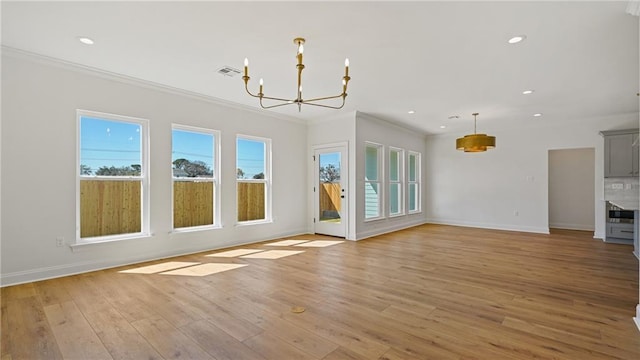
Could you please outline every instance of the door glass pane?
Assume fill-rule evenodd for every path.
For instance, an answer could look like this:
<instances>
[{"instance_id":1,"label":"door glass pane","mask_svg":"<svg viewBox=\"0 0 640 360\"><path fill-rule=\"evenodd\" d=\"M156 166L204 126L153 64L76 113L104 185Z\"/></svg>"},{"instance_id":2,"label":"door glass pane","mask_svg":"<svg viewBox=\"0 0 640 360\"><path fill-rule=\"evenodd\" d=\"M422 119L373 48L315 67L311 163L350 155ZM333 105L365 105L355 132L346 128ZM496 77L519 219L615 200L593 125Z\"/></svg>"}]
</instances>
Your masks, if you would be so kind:
<instances>
[{"instance_id":1,"label":"door glass pane","mask_svg":"<svg viewBox=\"0 0 640 360\"><path fill-rule=\"evenodd\" d=\"M341 199L342 191L340 181L341 161L340 152L334 152L319 154L319 190L318 194L319 198L319 221L324 222L328 222L341 223L340 213L341 209Z\"/></svg>"}]
</instances>

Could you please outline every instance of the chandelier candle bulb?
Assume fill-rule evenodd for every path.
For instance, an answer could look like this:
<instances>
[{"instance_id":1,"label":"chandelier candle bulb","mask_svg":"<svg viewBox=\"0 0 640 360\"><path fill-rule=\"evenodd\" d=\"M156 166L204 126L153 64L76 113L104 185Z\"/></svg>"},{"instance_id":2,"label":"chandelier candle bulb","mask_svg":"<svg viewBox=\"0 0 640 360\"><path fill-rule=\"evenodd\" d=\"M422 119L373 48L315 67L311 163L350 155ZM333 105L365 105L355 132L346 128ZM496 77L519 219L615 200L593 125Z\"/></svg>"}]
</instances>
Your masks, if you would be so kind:
<instances>
[{"instance_id":1,"label":"chandelier candle bulb","mask_svg":"<svg viewBox=\"0 0 640 360\"><path fill-rule=\"evenodd\" d=\"M244 76L248 76L248 58L245 58L244 61Z\"/></svg>"},{"instance_id":2,"label":"chandelier candle bulb","mask_svg":"<svg viewBox=\"0 0 640 360\"><path fill-rule=\"evenodd\" d=\"M349 60L347 57L345 60L345 76L348 76L349 72Z\"/></svg>"},{"instance_id":3,"label":"chandelier candle bulb","mask_svg":"<svg viewBox=\"0 0 640 360\"><path fill-rule=\"evenodd\" d=\"M263 79L261 78L259 82L259 94L263 94Z\"/></svg>"}]
</instances>

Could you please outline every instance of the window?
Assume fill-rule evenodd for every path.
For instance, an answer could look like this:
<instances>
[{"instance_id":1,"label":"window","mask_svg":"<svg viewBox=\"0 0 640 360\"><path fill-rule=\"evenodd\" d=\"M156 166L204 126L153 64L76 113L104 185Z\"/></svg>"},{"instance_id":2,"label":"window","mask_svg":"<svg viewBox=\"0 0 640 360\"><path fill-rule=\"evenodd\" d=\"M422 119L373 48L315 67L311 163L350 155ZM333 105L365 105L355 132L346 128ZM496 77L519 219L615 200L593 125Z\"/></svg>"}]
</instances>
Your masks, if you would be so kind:
<instances>
[{"instance_id":1,"label":"window","mask_svg":"<svg viewBox=\"0 0 640 360\"><path fill-rule=\"evenodd\" d=\"M404 212L403 185L403 180L404 176L403 171L404 151L402 149L390 148L389 153L389 215L392 216L402 215Z\"/></svg>"},{"instance_id":2,"label":"window","mask_svg":"<svg viewBox=\"0 0 640 360\"><path fill-rule=\"evenodd\" d=\"M421 181L420 158L420 154L415 152L409 152L408 157L408 209L409 213L415 213L421 211L421 203L420 199L421 197L420 193Z\"/></svg>"},{"instance_id":3,"label":"window","mask_svg":"<svg viewBox=\"0 0 640 360\"><path fill-rule=\"evenodd\" d=\"M217 131L183 126L174 125L172 132L172 167L173 189L173 225L174 229L190 228L203 226L208 227L215 226L220 223L219 199L219 183L218 162L216 157L218 153L217 149L219 136Z\"/></svg>"},{"instance_id":4,"label":"window","mask_svg":"<svg viewBox=\"0 0 640 360\"><path fill-rule=\"evenodd\" d=\"M365 220L380 218L382 215L381 178L381 158L382 146L377 144L367 143L365 147L365 177L364 181L365 203Z\"/></svg>"},{"instance_id":5,"label":"window","mask_svg":"<svg viewBox=\"0 0 640 360\"><path fill-rule=\"evenodd\" d=\"M78 158L77 236L80 242L90 242L144 235L149 233L148 159L147 142L147 120L78 110Z\"/></svg>"},{"instance_id":6,"label":"window","mask_svg":"<svg viewBox=\"0 0 640 360\"><path fill-rule=\"evenodd\" d=\"M236 156L237 200L237 219L238 223L265 222L271 221L270 206L271 202L270 198L271 180L270 166L271 164L271 140L262 138L243 136L237 136Z\"/></svg>"}]
</instances>

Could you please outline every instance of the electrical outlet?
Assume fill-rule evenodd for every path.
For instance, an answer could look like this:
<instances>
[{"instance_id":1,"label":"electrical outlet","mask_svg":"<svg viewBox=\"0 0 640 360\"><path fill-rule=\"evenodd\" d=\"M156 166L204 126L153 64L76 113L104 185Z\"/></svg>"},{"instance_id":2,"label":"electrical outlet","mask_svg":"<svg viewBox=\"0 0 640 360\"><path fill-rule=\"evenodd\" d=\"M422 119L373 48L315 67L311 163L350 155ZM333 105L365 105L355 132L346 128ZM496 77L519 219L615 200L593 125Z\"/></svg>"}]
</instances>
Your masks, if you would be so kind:
<instances>
[{"instance_id":1,"label":"electrical outlet","mask_svg":"<svg viewBox=\"0 0 640 360\"><path fill-rule=\"evenodd\" d=\"M62 247L64 244L64 237L63 237L59 236L61 237L56 237L56 246L58 247Z\"/></svg>"}]
</instances>

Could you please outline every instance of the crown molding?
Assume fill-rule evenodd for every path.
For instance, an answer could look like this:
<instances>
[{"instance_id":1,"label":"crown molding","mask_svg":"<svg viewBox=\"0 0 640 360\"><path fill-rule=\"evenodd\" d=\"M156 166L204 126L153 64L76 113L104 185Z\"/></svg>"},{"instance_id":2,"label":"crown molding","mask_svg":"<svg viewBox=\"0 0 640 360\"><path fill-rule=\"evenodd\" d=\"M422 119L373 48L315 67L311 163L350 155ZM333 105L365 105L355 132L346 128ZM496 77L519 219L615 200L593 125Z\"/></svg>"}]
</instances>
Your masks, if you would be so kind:
<instances>
[{"instance_id":1,"label":"crown molding","mask_svg":"<svg viewBox=\"0 0 640 360\"><path fill-rule=\"evenodd\" d=\"M221 106L238 110L245 111L281 120L291 121L300 124L305 125L308 123L302 119L286 115L271 112L207 95L146 80L121 74L52 57L4 45L2 45L0 49L2 56L7 56L19 59L33 61L38 63L57 67L72 71L91 75L110 80L154 90L174 95L181 96Z\"/></svg>"}]
</instances>

